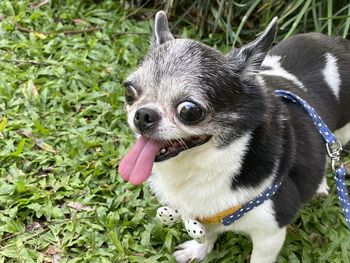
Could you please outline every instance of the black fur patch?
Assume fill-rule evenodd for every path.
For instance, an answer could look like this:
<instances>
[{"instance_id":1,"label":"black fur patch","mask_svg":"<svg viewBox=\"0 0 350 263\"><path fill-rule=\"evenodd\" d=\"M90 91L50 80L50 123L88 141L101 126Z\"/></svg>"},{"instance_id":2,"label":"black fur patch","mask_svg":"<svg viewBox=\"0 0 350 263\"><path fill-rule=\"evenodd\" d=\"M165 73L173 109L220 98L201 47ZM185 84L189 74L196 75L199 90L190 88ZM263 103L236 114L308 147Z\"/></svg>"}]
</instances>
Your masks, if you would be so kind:
<instances>
[{"instance_id":1,"label":"black fur patch","mask_svg":"<svg viewBox=\"0 0 350 263\"><path fill-rule=\"evenodd\" d=\"M239 176L232 181L233 190L239 186L257 186L272 174L275 162L279 162L279 166L277 176L284 176L283 184L272 198L274 206L276 219L280 226L288 225L302 205L314 195L324 175L326 155L324 143L312 121L307 114L293 103L279 98L272 98L267 106L267 112L271 112L272 116L265 118L263 124L254 130L252 139ZM268 54L281 56L281 64L284 69L298 78L303 84L307 91L306 93L290 81L280 77L263 75L263 79L267 86L267 96L272 96L273 90L278 89L286 89L296 93L308 101L316 110L331 129L338 128L350 121L350 75L344 71L350 68L349 42L347 41L316 34L305 34L293 37L281 43L272 49ZM324 80L322 74L325 64L325 52L329 52L336 57L342 84L338 101ZM276 120L282 114L287 121L288 125L282 125ZM266 66L263 70L271 69Z\"/></svg>"}]
</instances>

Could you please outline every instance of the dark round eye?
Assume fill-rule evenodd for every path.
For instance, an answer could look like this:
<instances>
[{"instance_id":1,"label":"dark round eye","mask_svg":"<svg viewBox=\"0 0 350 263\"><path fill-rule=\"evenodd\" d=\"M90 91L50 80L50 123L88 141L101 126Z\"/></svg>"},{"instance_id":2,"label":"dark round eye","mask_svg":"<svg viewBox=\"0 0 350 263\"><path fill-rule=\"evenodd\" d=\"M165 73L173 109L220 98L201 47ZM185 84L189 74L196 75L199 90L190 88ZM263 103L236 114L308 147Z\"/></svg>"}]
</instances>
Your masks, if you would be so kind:
<instances>
[{"instance_id":1,"label":"dark round eye","mask_svg":"<svg viewBox=\"0 0 350 263\"><path fill-rule=\"evenodd\" d=\"M135 88L131 85L126 85L125 88L125 98L126 102L130 105L131 104L135 101L137 94L137 92Z\"/></svg>"},{"instance_id":2,"label":"dark round eye","mask_svg":"<svg viewBox=\"0 0 350 263\"><path fill-rule=\"evenodd\" d=\"M187 101L180 103L177 107L177 111L179 116L181 120L182 121L186 123L195 123L201 120L203 116L203 110L196 104L192 102Z\"/></svg>"}]
</instances>

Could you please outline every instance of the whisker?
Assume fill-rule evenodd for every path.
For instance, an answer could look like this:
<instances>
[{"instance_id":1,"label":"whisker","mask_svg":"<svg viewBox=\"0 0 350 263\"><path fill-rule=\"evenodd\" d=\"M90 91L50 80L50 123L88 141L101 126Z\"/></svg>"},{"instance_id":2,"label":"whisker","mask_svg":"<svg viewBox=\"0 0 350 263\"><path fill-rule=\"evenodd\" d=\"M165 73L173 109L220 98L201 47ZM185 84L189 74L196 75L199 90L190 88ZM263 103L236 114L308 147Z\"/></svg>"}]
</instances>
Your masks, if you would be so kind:
<instances>
[{"instance_id":1,"label":"whisker","mask_svg":"<svg viewBox=\"0 0 350 263\"><path fill-rule=\"evenodd\" d=\"M174 145L173 140L169 140L167 141L166 141L168 145L169 146L174 147Z\"/></svg>"},{"instance_id":2,"label":"whisker","mask_svg":"<svg viewBox=\"0 0 350 263\"><path fill-rule=\"evenodd\" d=\"M188 148L187 144L186 143L183 138L181 138L177 139L177 140L181 146L187 150Z\"/></svg>"}]
</instances>

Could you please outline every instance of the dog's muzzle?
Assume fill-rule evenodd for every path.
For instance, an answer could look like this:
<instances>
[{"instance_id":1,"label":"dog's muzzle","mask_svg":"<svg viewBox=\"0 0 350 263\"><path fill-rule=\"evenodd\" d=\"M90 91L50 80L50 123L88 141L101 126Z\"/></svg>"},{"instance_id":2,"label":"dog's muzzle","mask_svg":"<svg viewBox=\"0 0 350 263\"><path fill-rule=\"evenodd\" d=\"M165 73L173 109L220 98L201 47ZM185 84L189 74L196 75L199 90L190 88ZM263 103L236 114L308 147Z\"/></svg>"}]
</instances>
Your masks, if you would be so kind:
<instances>
[{"instance_id":1,"label":"dog's muzzle","mask_svg":"<svg viewBox=\"0 0 350 263\"><path fill-rule=\"evenodd\" d=\"M139 108L135 113L134 120L134 124L137 129L142 133L147 131L149 130L157 124L161 118L157 111L154 110L149 108Z\"/></svg>"}]
</instances>

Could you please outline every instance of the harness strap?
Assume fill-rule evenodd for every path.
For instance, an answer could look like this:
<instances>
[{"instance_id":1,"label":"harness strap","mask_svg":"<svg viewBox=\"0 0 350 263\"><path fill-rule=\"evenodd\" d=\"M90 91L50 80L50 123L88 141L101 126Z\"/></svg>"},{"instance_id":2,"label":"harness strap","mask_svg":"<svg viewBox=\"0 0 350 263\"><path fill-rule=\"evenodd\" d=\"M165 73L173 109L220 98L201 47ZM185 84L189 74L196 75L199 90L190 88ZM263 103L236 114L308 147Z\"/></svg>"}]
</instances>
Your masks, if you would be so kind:
<instances>
[{"instance_id":1,"label":"harness strap","mask_svg":"<svg viewBox=\"0 0 350 263\"><path fill-rule=\"evenodd\" d=\"M303 109L312 119L319 132L322 136L326 143L327 154L331 158L332 164L332 168L336 184L338 199L341 204L343 213L347 224L350 230L350 205L345 178L346 172L345 168L343 164L340 160L340 153L342 150L342 146L340 142L334 135L314 109L311 105L297 95L289 91L283 90L275 90L274 94L279 97L282 97L289 100L293 102Z\"/></svg>"},{"instance_id":2,"label":"harness strap","mask_svg":"<svg viewBox=\"0 0 350 263\"><path fill-rule=\"evenodd\" d=\"M282 183L283 179L281 176L273 181L272 185L265 189L260 195L253 199L249 202L242 206L242 208L235 212L221 219L221 223L226 226L230 225L231 224L242 217L243 216L248 212L260 205L264 203L267 200L271 199L271 198L276 192Z\"/></svg>"},{"instance_id":3,"label":"harness strap","mask_svg":"<svg viewBox=\"0 0 350 263\"><path fill-rule=\"evenodd\" d=\"M223 218L234 213L243 207L239 205L240 206L235 206L228 209L224 211L218 213L214 215L209 217L197 218L196 220L203 224L209 224L220 223L222 218Z\"/></svg>"}]
</instances>

